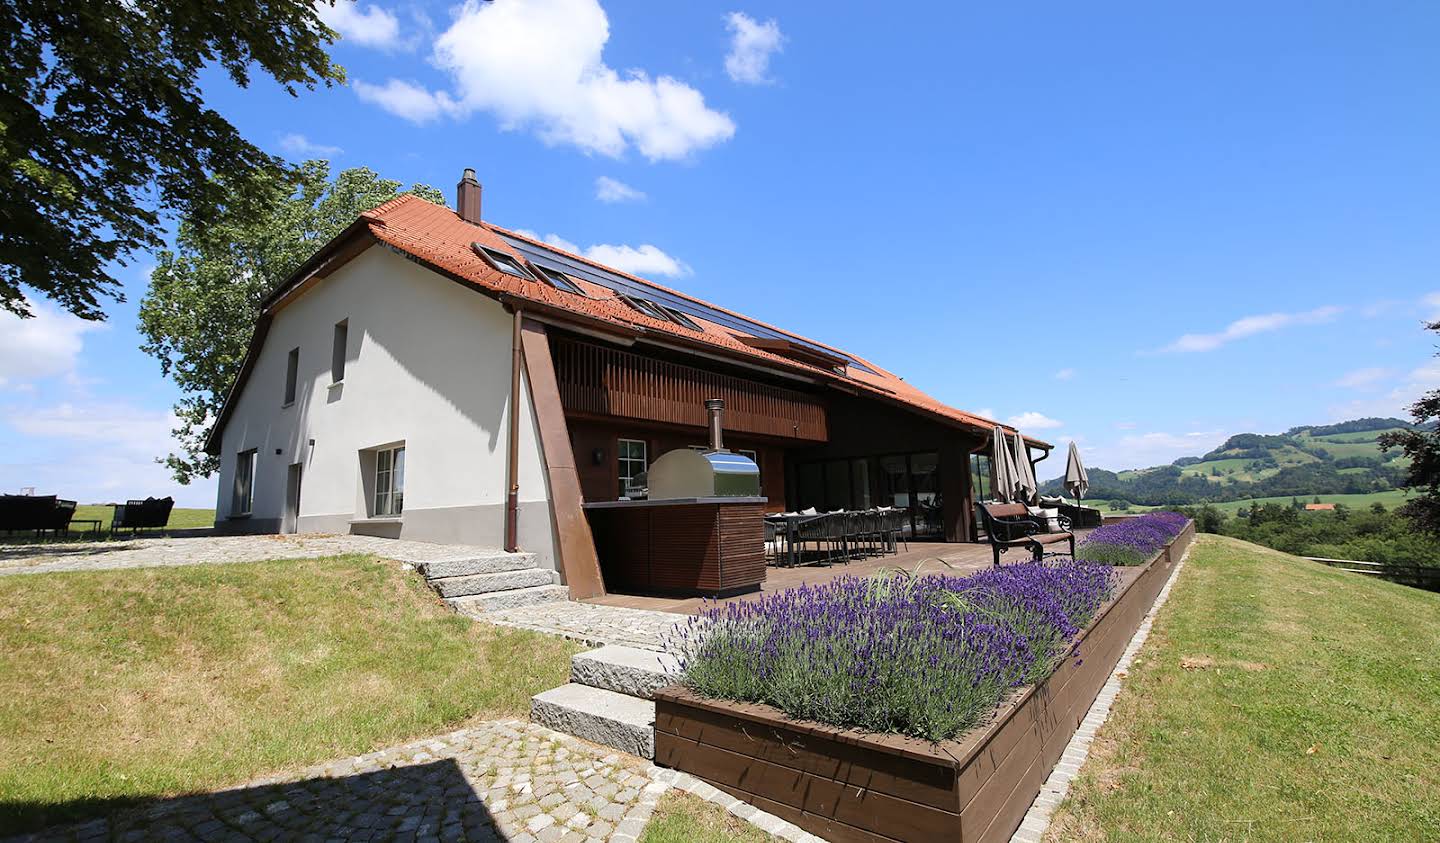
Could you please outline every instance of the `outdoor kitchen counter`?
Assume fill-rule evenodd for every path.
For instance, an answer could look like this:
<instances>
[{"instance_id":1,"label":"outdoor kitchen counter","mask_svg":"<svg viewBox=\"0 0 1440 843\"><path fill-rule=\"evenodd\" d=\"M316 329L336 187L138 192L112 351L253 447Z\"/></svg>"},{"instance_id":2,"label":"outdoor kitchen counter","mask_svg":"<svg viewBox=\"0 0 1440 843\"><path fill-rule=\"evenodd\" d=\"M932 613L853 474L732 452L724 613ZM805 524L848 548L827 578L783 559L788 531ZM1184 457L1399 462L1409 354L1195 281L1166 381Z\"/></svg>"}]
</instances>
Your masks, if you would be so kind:
<instances>
[{"instance_id":1,"label":"outdoor kitchen counter","mask_svg":"<svg viewBox=\"0 0 1440 843\"><path fill-rule=\"evenodd\" d=\"M765 579L764 520L765 497L714 497L595 502L583 505L594 537L607 592L723 596L757 590Z\"/></svg>"}]
</instances>

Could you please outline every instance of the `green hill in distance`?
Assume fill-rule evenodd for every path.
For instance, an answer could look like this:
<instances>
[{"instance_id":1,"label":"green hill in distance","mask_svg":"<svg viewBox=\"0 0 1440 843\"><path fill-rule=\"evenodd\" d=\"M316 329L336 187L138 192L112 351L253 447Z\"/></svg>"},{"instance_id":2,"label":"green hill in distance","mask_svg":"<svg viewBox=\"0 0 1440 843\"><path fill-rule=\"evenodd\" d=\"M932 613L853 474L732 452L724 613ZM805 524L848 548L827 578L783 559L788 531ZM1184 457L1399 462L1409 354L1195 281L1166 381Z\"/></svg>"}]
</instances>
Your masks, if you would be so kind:
<instances>
[{"instance_id":1,"label":"green hill in distance","mask_svg":"<svg viewBox=\"0 0 1440 843\"><path fill-rule=\"evenodd\" d=\"M1204 456L1182 457L1169 465L1113 472L1100 468L1089 468L1090 487L1086 497L1098 500L1122 500L1141 506L1181 505L1245 500L1268 497L1309 497L1317 495L1366 495L1399 489L1408 463L1397 451L1381 452L1376 440L1387 432L1415 426L1397 418L1365 418L1334 424L1296 427L1282 434L1237 434ZM1042 483L1042 494L1062 494L1063 485L1060 477Z\"/></svg>"}]
</instances>

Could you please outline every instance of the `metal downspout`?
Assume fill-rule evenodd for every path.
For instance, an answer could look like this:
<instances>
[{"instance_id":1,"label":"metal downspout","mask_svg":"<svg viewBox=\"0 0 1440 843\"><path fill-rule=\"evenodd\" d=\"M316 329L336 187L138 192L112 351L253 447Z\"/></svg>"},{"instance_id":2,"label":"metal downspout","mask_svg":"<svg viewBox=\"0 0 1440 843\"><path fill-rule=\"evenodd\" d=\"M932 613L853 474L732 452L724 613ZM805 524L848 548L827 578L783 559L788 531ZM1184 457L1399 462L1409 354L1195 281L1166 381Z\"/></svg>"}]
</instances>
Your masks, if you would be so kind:
<instances>
[{"instance_id":1,"label":"metal downspout","mask_svg":"<svg viewBox=\"0 0 1440 843\"><path fill-rule=\"evenodd\" d=\"M512 357L506 486L507 494L505 507L504 548L508 553L518 551L518 475L519 439L521 409L520 404L521 396L520 381L522 370L522 357L521 334L522 311L517 308L513 311L512 332Z\"/></svg>"}]
</instances>

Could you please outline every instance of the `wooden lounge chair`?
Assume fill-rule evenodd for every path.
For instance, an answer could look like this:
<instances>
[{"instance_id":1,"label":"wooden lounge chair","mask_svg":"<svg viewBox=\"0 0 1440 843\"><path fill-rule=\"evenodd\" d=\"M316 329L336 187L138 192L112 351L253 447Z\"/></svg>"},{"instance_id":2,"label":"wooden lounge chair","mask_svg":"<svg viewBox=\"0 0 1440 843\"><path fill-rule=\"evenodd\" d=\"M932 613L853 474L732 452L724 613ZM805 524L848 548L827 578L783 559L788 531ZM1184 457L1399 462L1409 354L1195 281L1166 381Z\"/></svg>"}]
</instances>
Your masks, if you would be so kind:
<instances>
[{"instance_id":1,"label":"wooden lounge chair","mask_svg":"<svg viewBox=\"0 0 1440 843\"><path fill-rule=\"evenodd\" d=\"M111 535L118 530L130 530L133 536L141 529L162 529L167 526L173 505L173 498L168 497L162 499L148 498L144 500L130 500L125 504L115 506L111 524Z\"/></svg>"},{"instance_id":2,"label":"wooden lounge chair","mask_svg":"<svg viewBox=\"0 0 1440 843\"><path fill-rule=\"evenodd\" d=\"M1022 548L1030 550L1035 561L1039 561L1046 555L1061 555L1057 552L1046 553L1047 546L1068 542L1070 555L1075 556L1075 535L1069 531L1047 533L1040 522L1030 517L1027 507L1022 504L980 504L978 508L988 540L994 555L994 566L999 567L1001 554L1013 548Z\"/></svg>"}]
</instances>

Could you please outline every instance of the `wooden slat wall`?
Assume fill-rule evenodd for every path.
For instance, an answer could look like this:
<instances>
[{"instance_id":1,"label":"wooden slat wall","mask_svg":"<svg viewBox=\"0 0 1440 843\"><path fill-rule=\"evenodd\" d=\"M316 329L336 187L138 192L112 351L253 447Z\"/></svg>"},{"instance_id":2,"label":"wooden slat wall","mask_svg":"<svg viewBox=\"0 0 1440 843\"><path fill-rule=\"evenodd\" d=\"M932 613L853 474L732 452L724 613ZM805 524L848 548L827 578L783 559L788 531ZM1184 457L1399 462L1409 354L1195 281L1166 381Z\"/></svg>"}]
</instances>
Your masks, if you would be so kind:
<instances>
[{"instance_id":1,"label":"wooden slat wall","mask_svg":"<svg viewBox=\"0 0 1440 843\"><path fill-rule=\"evenodd\" d=\"M726 401L724 422L725 430L814 441L828 440L826 411L820 399L804 393L651 358L631 352L565 339L554 341L553 355L563 406L569 411L634 418L666 423L703 427L708 424L704 400L717 397Z\"/></svg>"}]
</instances>

